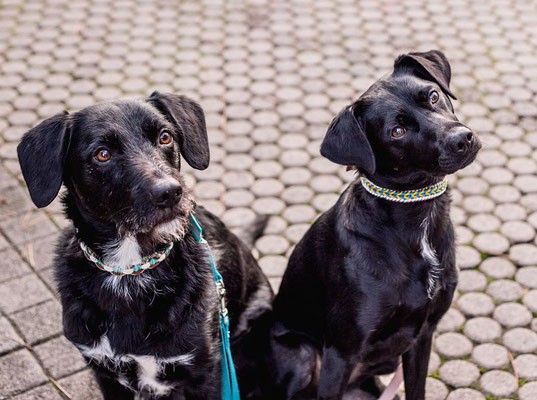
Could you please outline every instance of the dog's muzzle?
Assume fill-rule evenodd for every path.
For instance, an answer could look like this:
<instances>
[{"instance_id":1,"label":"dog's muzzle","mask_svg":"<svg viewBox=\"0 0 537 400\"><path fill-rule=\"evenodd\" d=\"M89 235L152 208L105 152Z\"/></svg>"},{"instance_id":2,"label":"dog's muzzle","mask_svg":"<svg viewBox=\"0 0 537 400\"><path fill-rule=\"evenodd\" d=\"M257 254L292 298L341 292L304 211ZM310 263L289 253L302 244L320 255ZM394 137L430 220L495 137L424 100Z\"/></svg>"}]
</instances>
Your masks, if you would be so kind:
<instances>
[{"instance_id":1,"label":"dog's muzzle","mask_svg":"<svg viewBox=\"0 0 537 400\"><path fill-rule=\"evenodd\" d=\"M438 161L443 173L450 174L455 172L460 169L464 168L473 162L478 152L481 147L481 143L478 137L471 130L466 127L460 127L453 133L448 134L445 143L445 147Z\"/></svg>"}]
</instances>

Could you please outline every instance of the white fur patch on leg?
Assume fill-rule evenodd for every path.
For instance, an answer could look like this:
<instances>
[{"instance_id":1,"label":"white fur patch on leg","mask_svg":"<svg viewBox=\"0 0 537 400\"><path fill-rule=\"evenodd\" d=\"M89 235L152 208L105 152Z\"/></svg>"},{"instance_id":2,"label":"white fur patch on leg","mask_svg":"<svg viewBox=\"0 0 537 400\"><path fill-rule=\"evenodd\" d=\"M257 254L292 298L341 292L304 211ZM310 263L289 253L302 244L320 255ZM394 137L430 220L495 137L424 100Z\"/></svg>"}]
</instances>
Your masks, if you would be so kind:
<instances>
[{"instance_id":1,"label":"white fur patch on leg","mask_svg":"<svg viewBox=\"0 0 537 400\"><path fill-rule=\"evenodd\" d=\"M429 219L427 216L423 221L421 225L423 229L420 243L421 245L421 254L424 260L428 262L431 266L428 274L428 278L427 293L429 299L433 298L436 288L436 283L440 276L442 269L440 265L436 251L431 245L429 241L428 235L429 231Z\"/></svg>"}]
</instances>

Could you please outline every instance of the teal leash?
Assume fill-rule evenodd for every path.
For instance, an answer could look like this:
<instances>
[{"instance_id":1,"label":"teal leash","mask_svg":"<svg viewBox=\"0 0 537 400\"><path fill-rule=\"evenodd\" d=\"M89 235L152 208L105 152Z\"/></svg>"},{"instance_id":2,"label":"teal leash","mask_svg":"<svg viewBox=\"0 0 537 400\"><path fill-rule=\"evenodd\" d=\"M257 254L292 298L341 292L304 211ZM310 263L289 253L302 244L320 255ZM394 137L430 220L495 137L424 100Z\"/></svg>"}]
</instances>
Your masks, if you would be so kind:
<instances>
[{"instance_id":1,"label":"teal leash","mask_svg":"<svg viewBox=\"0 0 537 400\"><path fill-rule=\"evenodd\" d=\"M219 320L220 324L220 335L222 344L221 349L221 357L222 381L221 388L222 400L240 400L240 396L238 383L235 368L233 361L231 352L229 326L229 316L225 301L225 290L223 278L218 270L213 256L208 243L202 236L203 229L198 222L193 213L190 213L190 230L197 243L205 245L213 275L216 289L220 302L219 306L220 316Z\"/></svg>"}]
</instances>

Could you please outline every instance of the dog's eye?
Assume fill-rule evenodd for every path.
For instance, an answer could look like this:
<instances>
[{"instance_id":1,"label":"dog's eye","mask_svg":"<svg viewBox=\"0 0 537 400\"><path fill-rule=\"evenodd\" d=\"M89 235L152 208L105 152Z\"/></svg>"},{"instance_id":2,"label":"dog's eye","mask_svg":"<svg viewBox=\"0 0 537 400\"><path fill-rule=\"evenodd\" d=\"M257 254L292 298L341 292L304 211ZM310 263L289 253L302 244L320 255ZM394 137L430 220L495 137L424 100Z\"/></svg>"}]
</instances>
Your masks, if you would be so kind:
<instances>
[{"instance_id":1,"label":"dog's eye","mask_svg":"<svg viewBox=\"0 0 537 400\"><path fill-rule=\"evenodd\" d=\"M406 129L405 128L400 126L397 126L392 129L391 135L396 138L401 137L406 133Z\"/></svg>"},{"instance_id":2,"label":"dog's eye","mask_svg":"<svg viewBox=\"0 0 537 400\"><path fill-rule=\"evenodd\" d=\"M159 143L163 145L167 145L171 143L172 141L172 135L167 130L163 130L160 134L159 139Z\"/></svg>"},{"instance_id":3,"label":"dog's eye","mask_svg":"<svg viewBox=\"0 0 537 400\"><path fill-rule=\"evenodd\" d=\"M96 154L95 157L99 162L106 162L110 160L111 156L111 155L110 151L104 148L100 149L99 149Z\"/></svg>"},{"instance_id":4,"label":"dog's eye","mask_svg":"<svg viewBox=\"0 0 537 400\"><path fill-rule=\"evenodd\" d=\"M429 99L433 105L434 104L439 100L439 95L437 91L434 90L429 93Z\"/></svg>"}]
</instances>

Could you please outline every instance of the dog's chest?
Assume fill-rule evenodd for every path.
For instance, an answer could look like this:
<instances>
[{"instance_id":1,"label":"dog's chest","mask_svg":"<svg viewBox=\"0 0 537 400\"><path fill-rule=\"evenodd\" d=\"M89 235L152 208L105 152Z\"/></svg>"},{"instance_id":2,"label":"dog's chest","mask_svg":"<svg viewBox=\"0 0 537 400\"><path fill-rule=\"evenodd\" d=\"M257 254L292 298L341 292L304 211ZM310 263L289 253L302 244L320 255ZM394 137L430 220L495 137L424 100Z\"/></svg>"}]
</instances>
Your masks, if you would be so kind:
<instances>
[{"instance_id":1,"label":"dog's chest","mask_svg":"<svg viewBox=\"0 0 537 400\"><path fill-rule=\"evenodd\" d=\"M175 387L173 381L167 379L165 372L169 367L173 368L192 365L194 358L194 354L190 353L169 357L161 357L150 355L120 354L113 349L107 336L103 335L100 340L92 346L77 345L77 347L84 356L92 361L106 368L115 374L119 383L128 388L136 392L147 392L157 396L167 396Z\"/></svg>"}]
</instances>

